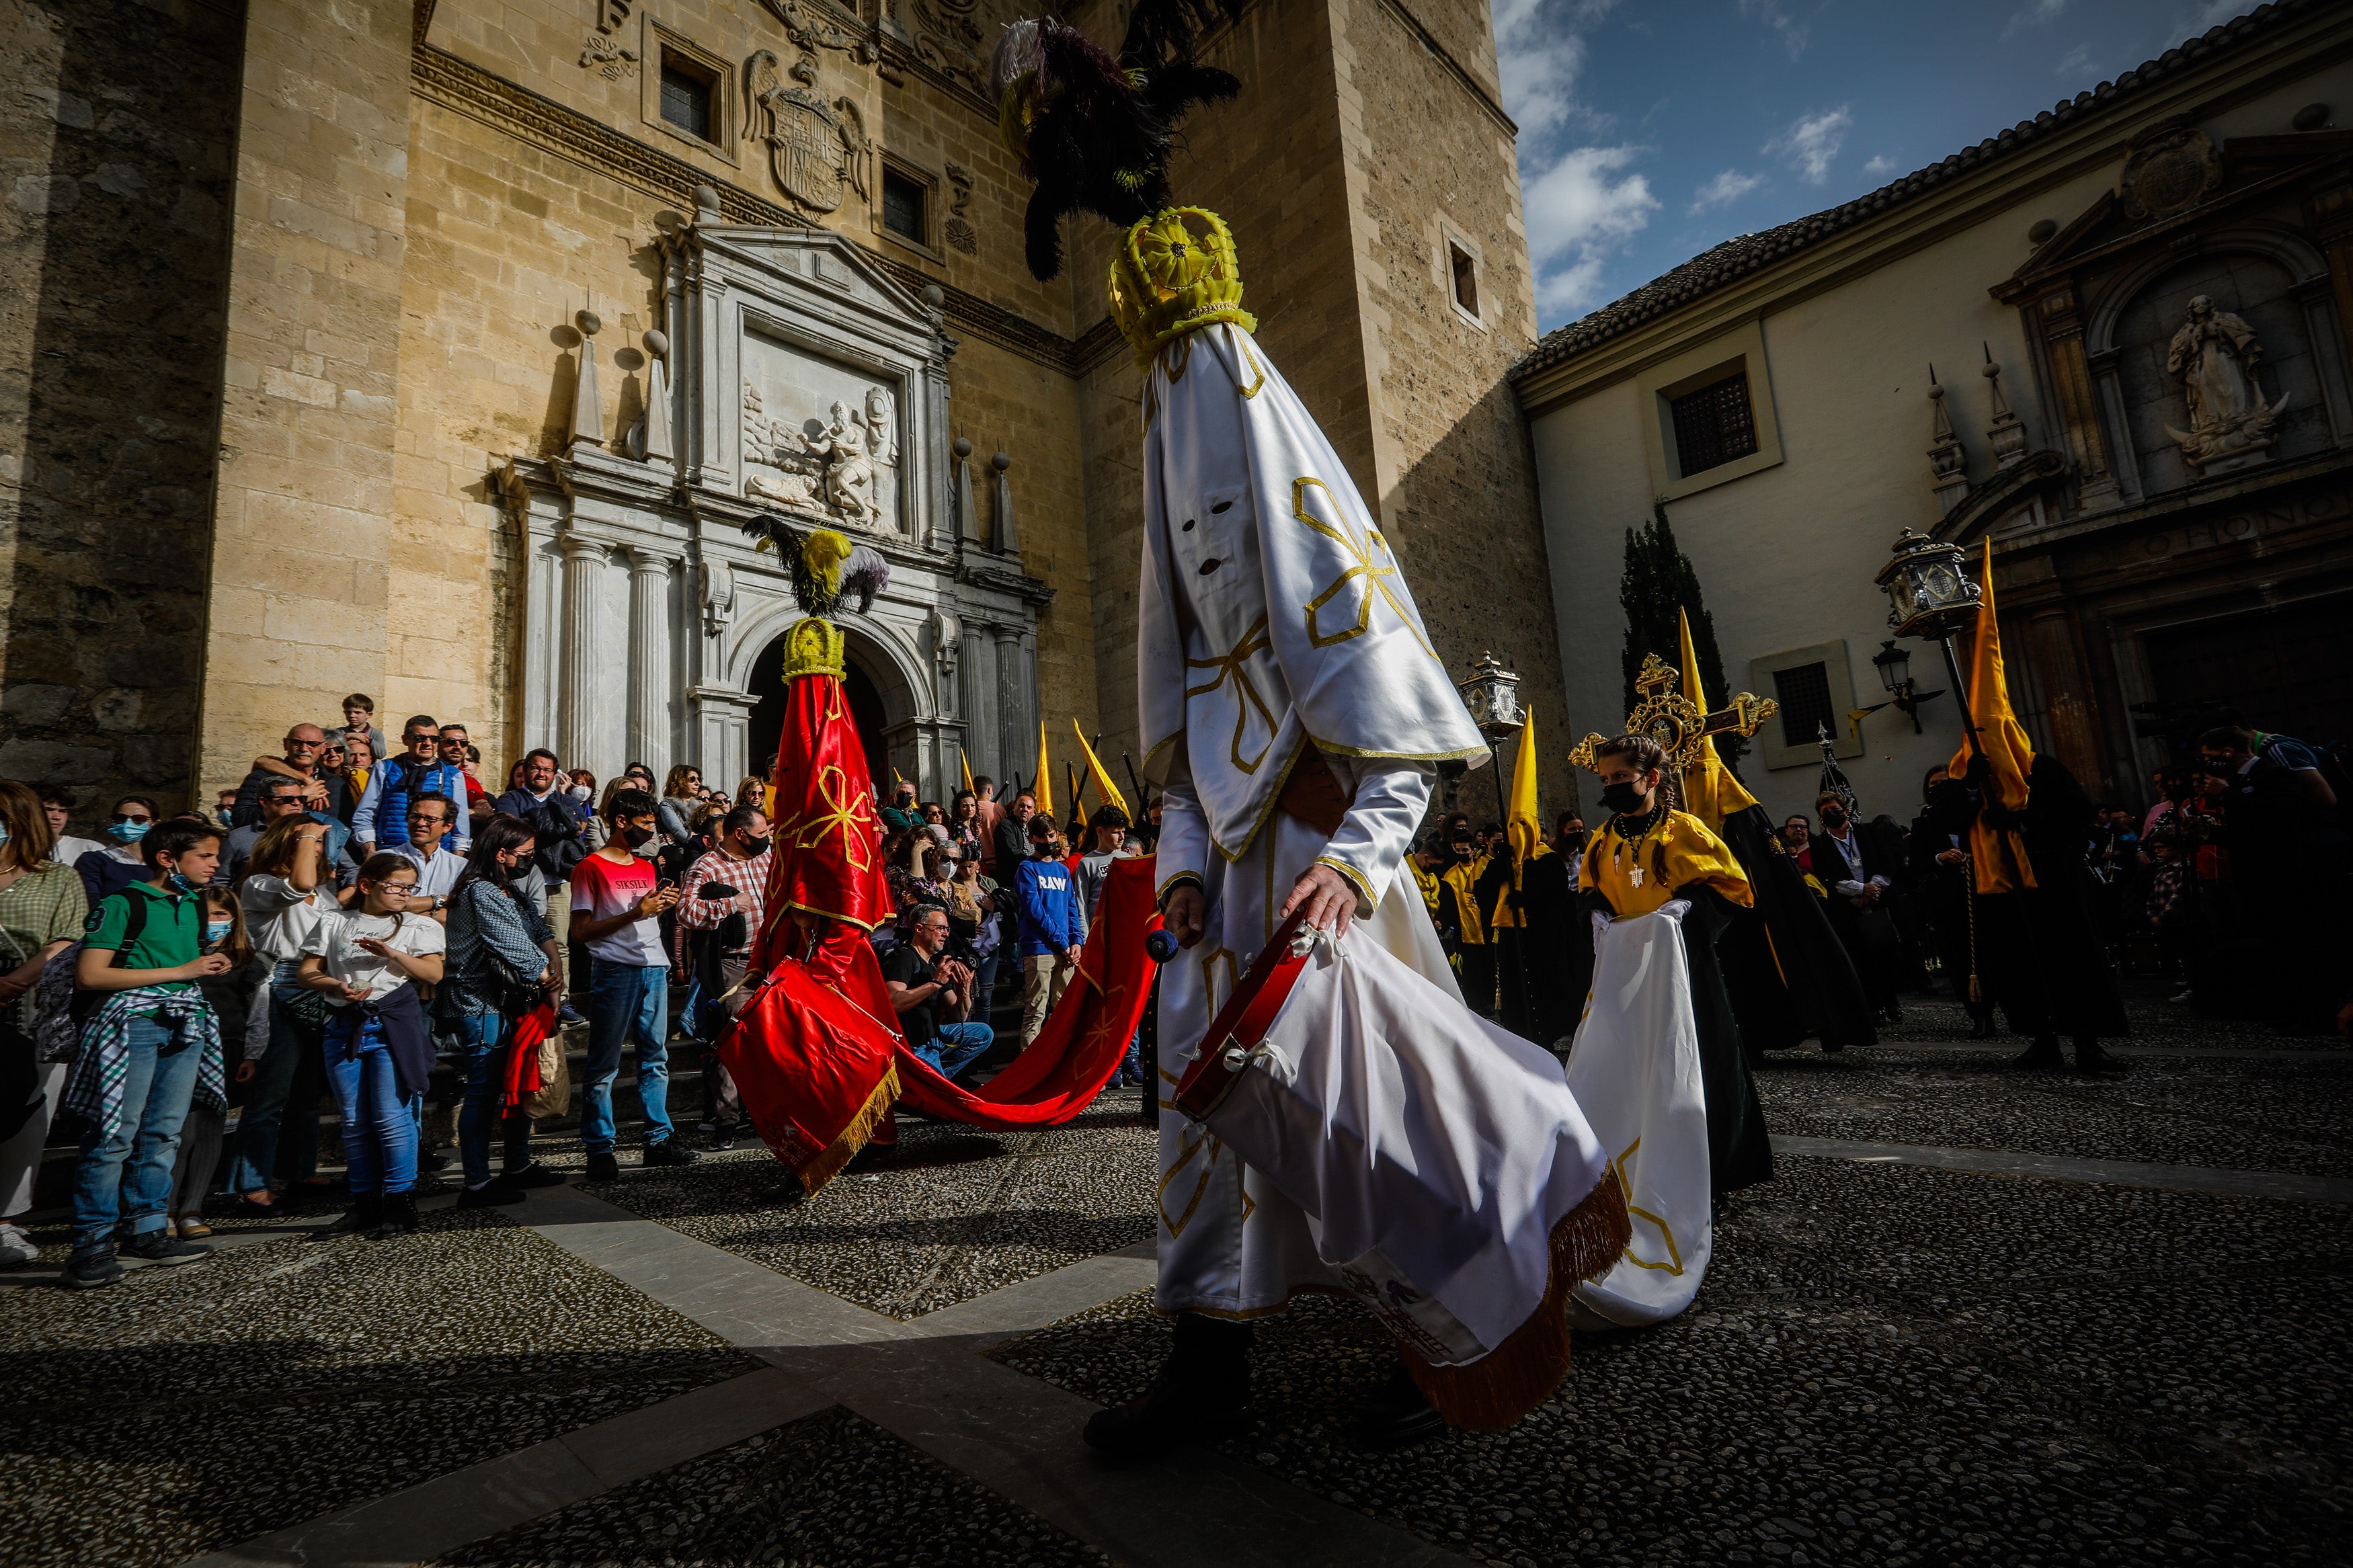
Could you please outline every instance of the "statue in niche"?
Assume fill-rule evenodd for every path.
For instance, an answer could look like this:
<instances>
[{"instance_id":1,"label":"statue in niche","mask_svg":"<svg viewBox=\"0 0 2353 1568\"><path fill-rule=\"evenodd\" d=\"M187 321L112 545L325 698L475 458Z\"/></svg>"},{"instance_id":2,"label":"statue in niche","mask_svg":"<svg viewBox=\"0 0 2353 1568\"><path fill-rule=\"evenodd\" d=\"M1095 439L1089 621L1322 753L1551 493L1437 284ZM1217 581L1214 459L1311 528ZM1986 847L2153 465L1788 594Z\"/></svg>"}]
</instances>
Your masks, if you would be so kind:
<instances>
[{"instance_id":1,"label":"statue in niche","mask_svg":"<svg viewBox=\"0 0 2353 1568\"><path fill-rule=\"evenodd\" d=\"M2167 434L2179 443L2186 463L2203 472L2222 472L2264 460L2273 443L2275 417L2288 403L2288 395L2267 405L2255 372L2263 352L2253 330L2237 314L2217 309L2210 296L2200 295L2189 300L2186 321L2171 338L2166 362L2167 372L2183 385L2191 428L2186 433L2165 426Z\"/></svg>"},{"instance_id":2,"label":"statue in niche","mask_svg":"<svg viewBox=\"0 0 2353 1568\"><path fill-rule=\"evenodd\" d=\"M871 461L878 466L895 466L898 453L895 422L895 403L892 393L884 387L875 386L869 389L866 398L865 424Z\"/></svg>"},{"instance_id":3,"label":"statue in niche","mask_svg":"<svg viewBox=\"0 0 2353 1568\"><path fill-rule=\"evenodd\" d=\"M804 426L803 443L809 453L824 461L823 499L827 506L853 525L872 531L884 531L880 510L873 499L875 473L869 449L869 435L862 416L838 400L830 406L831 424L812 417Z\"/></svg>"}]
</instances>

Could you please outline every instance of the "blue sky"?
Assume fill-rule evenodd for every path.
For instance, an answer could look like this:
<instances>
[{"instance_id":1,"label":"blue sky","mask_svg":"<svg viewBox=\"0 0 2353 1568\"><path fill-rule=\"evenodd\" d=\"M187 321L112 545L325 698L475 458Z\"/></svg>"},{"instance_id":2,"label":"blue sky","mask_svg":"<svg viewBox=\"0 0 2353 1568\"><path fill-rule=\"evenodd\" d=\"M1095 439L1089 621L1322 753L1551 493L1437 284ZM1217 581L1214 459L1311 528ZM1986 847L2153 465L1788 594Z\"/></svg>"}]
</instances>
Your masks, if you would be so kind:
<instances>
[{"instance_id":1,"label":"blue sky","mask_svg":"<svg viewBox=\"0 0 2353 1568\"><path fill-rule=\"evenodd\" d=\"M1604 304L1720 241L1841 203L1970 145L2247 10L2258 0L1493 0L1506 106L1520 125L1519 157L1541 325L1546 331Z\"/></svg>"}]
</instances>

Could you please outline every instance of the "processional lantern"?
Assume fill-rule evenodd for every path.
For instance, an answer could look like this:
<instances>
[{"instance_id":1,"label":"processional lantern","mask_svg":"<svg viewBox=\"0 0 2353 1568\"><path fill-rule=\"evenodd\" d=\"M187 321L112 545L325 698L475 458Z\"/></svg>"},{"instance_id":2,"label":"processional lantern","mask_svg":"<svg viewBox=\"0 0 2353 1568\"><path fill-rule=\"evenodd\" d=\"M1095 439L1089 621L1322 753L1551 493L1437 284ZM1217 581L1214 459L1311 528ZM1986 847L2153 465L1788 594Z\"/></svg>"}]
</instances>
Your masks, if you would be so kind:
<instances>
[{"instance_id":1,"label":"processional lantern","mask_svg":"<svg viewBox=\"0 0 2353 1568\"><path fill-rule=\"evenodd\" d=\"M1458 683L1467 710L1493 749L1525 728L1525 717L1517 694L1520 675L1505 668L1489 650L1472 668L1472 677Z\"/></svg>"},{"instance_id":2,"label":"processional lantern","mask_svg":"<svg viewBox=\"0 0 2353 1568\"><path fill-rule=\"evenodd\" d=\"M1933 540L1907 527L1894 542L1893 558L1875 578L1891 600L1889 623L1896 637L1920 637L1938 643L1963 713L1963 722L1974 748L1978 735L1969 712L1968 689L1952 640L1957 632L1974 625L1983 605L1983 588L1968 569L1965 550L1956 543ZM1880 667L1900 710L1913 715L1917 731L1920 727L1915 706L1936 693L1916 694L1896 690L1899 679L1908 687L1908 664L1891 640L1873 662Z\"/></svg>"}]
</instances>

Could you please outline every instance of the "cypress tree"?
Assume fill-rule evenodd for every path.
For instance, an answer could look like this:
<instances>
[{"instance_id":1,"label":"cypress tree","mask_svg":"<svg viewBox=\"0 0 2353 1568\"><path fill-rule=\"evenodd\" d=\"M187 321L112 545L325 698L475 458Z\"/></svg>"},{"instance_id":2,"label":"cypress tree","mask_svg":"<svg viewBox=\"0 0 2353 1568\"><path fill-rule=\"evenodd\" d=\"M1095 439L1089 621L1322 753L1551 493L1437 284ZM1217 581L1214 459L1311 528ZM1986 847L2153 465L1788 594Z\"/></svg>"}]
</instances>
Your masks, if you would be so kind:
<instances>
[{"instance_id":1,"label":"cypress tree","mask_svg":"<svg viewBox=\"0 0 2353 1568\"><path fill-rule=\"evenodd\" d=\"M1645 655L1654 653L1672 668L1680 664L1678 608L1689 614L1696 656L1710 704L1722 706L1729 692L1715 637L1694 568L1677 545L1662 502L1647 523L1627 530L1620 601L1628 624L1621 657L1625 700L1630 712L1637 700L1636 679ZM1738 760L1747 748L1748 741L1735 734L1715 737L1718 758L1736 773Z\"/></svg>"}]
</instances>

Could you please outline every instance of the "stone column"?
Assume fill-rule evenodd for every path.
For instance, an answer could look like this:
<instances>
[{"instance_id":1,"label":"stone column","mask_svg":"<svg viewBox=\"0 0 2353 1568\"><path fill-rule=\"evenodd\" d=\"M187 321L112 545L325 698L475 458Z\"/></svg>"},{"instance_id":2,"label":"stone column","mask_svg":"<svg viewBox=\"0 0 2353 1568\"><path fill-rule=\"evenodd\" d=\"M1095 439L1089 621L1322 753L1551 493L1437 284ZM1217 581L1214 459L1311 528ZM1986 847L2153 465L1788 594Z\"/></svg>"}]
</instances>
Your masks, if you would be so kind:
<instances>
[{"instance_id":1,"label":"stone column","mask_svg":"<svg viewBox=\"0 0 2353 1568\"><path fill-rule=\"evenodd\" d=\"M1000 626L995 628L996 649L995 672L997 733L1000 763L1009 778L1007 787L1000 792L1000 798L1010 801L1012 791L1011 777L1024 776L1034 764L1037 739L1034 727L1028 722L1019 630L1017 626Z\"/></svg>"},{"instance_id":2,"label":"stone column","mask_svg":"<svg viewBox=\"0 0 2353 1568\"><path fill-rule=\"evenodd\" d=\"M670 764L675 742L670 715L671 672L670 633L670 560L657 552L640 548L630 551L631 585L628 689L628 750L631 760L643 760L661 774Z\"/></svg>"},{"instance_id":3,"label":"stone column","mask_svg":"<svg viewBox=\"0 0 2353 1568\"><path fill-rule=\"evenodd\" d=\"M2121 498L2097 405L2083 333L2083 323L2073 289L2063 285L2039 300L2036 307L2068 451L2075 468L2081 508L2087 512L2116 504Z\"/></svg>"},{"instance_id":4,"label":"stone column","mask_svg":"<svg viewBox=\"0 0 2353 1568\"><path fill-rule=\"evenodd\" d=\"M600 625L601 574L607 552L606 544L574 533L564 537L564 620L557 650L561 705L558 752L565 767L596 766L589 760L599 752L597 660L604 642Z\"/></svg>"},{"instance_id":5,"label":"stone column","mask_svg":"<svg viewBox=\"0 0 2353 1568\"><path fill-rule=\"evenodd\" d=\"M347 691L385 692L389 563L395 519L394 466L413 20L409 5L252 0L243 9L245 40L218 447L225 455L216 482L199 764L205 781L236 780L296 715L330 713Z\"/></svg>"}]
</instances>

